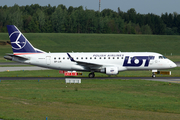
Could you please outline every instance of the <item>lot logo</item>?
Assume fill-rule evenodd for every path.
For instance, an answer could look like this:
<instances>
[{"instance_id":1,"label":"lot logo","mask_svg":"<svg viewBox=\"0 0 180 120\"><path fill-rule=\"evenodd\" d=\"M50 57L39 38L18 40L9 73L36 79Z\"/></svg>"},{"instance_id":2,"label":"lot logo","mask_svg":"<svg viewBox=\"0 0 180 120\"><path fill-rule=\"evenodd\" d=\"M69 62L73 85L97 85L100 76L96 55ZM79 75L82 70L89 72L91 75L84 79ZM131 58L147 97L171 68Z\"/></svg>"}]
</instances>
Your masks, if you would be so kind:
<instances>
[{"instance_id":1,"label":"lot logo","mask_svg":"<svg viewBox=\"0 0 180 120\"><path fill-rule=\"evenodd\" d=\"M155 58L153 57L155 56L135 56L130 58L132 59L130 59L128 55L127 57L126 55L123 66L128 67L140 67L143 63L143 59L145 62L144 67L148 67L149 65L150 60ZM130 60L130 64L129 62L128 64L129 58Z\"/></svg>"},{"instance_id":2,"label":"lot logo","mask_svg":"<svg viewBox=\"0 0 180 120\"><path fill-rule=\"evenodd\" d=\"M23 36L22 33L21 33L18 31L15 32L11 34L13 35L10 36L12 48L18 50L22 49L26 44L26 40Z\"/></svg>"},{"instance_id":3,"label":"lot logo","mask_svg":"<svg viewBox=\"0 0 180 120\"><path fill-rule=\"evenodd\" d=\"M115 70L110 70L111 73L115 72L113 71Z\"/></svg>"}]
</instances>

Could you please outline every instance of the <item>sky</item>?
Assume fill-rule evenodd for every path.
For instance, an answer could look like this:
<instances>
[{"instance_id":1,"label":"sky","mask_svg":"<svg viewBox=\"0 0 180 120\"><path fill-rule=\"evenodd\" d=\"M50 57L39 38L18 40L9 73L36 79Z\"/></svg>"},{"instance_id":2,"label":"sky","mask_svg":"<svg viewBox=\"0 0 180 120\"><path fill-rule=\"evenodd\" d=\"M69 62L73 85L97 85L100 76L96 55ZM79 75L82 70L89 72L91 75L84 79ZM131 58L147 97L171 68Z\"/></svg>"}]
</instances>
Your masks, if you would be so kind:
<instances>
[{"instance_id":1,"label":"sky","mask_svg":"<svg viewBox=\"0 0 180 120\"><path fill-rule=\"evenodd\" d=\"M106 9L110 9L116 11L118 10L118 6L119 7L121 11L126 12L130 9L133 8L135 9L137 13L145 14L152 13L157 15L161 15L163 12L163 14L167 12L167 13L171 13L176 12L179 14L180 14L180 0L101 0L101 10ZM12 6L15 4L17 4L20 6L24 6L34 4L38 4L42 6L46 6L49 4L52 6L59 6L57 5L61 4L65 5L68 9L70 5L71 6L76 7L83 6L83 8L91 9L96 11L99 10L99 0L0 0L0 6L5 6L3 5Z\"/></svg>"}]
</instances>

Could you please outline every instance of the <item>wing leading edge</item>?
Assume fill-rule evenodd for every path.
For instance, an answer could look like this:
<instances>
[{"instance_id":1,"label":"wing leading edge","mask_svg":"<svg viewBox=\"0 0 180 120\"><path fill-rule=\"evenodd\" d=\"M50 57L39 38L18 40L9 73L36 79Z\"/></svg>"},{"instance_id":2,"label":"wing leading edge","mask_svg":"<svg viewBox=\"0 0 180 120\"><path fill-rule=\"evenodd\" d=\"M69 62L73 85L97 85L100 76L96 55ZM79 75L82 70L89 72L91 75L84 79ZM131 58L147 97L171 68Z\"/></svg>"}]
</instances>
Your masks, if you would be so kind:
<instances>
[{"instance_id":1,"label":"wing leading edge","mask_svg":"<svg viewBox=\"0 0 180 120\"><path fill-rule=\"evenodd\" d=\"M72 62L76 62L78 64L83 66L87 66L91 68L92 67L102 67L104 65L93 63L81 61L78 61L74 60L74 59L68 52L67 54L68 56Z\"/></svg>"}]
</instances>

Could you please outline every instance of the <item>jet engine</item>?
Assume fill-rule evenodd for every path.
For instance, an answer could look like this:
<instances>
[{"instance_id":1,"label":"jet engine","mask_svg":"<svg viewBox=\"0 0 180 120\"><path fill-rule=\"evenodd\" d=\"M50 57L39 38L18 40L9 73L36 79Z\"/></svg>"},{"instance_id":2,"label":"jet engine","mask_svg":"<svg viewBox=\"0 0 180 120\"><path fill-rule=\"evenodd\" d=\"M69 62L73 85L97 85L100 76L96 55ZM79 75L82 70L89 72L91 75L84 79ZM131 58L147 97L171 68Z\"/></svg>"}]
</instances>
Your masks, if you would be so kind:
<instances>
[{"instance_id":1,"label":"jet engine","mask_svg":"<svg viewBox=\"0 0 180 120\"><path fill-rule=\"evenodd\" d=\"M106 67L106 74L109 75L117 75L119 73L118 68L119 67Z\"/></svg>"},{"instance_id":2,"label":"jet engine","mask_svg":"<svg viewBox=\"0 0 180 120\"><path fill-rule=\"evenodd\" d=\"M103 68L99 71L102 73L106 73L108 75L117 75L119 73L118 68L119 67L105 67L107 68Z\"/></svg>"}]
</instances>

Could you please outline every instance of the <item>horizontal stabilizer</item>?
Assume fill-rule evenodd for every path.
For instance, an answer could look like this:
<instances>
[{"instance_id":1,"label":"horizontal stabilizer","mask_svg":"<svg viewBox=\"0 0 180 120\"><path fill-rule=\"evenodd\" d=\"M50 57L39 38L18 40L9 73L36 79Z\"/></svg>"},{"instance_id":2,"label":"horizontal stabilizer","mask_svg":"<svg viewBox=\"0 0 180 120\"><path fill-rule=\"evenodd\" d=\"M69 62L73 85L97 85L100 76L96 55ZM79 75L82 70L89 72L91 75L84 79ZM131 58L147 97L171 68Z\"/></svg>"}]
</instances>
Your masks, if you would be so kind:
<instances>
[{"instance_id":1,"label":"horizontal stabilizer","mask_svg":"<svg viewBox=\"0 0 180 120\"><path fill-rule=\"evenodd\" d=\"M3 57L8 60L12 60L13 58L14 57L26 60L28 60L30 59L24 56L18 56L13 54L9 54L6 56Z\"/></svg>"}]
</instances>

